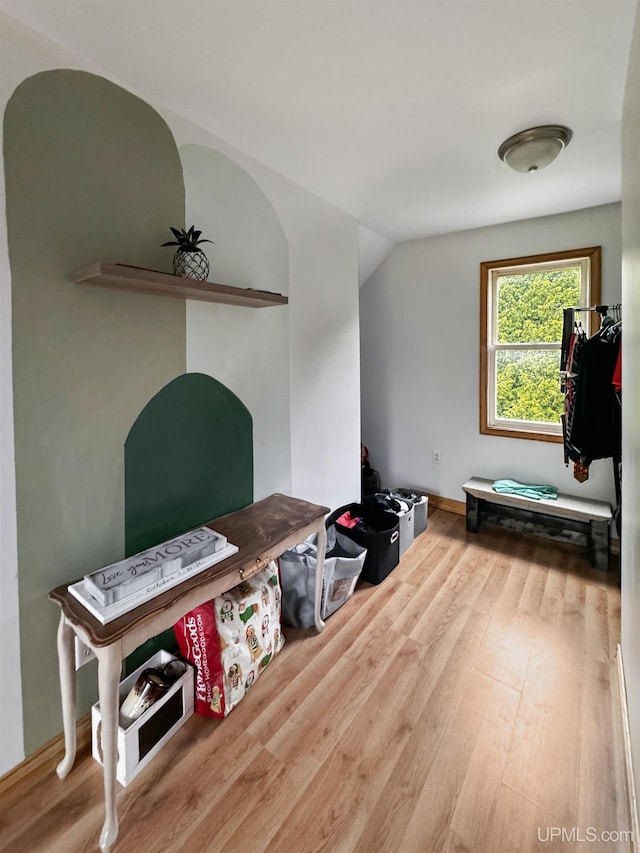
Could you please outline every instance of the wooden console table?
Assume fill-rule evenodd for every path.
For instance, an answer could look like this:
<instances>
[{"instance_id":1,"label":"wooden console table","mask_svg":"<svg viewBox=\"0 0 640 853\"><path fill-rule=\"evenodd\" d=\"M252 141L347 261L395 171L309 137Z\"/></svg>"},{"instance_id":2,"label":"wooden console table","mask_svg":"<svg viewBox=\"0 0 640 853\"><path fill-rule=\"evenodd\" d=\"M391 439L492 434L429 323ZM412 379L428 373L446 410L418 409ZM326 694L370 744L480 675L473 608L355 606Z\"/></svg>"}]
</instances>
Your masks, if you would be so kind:
<instances>
[{"instance_id":1,"label":"wooden console table","mask_svg":"<svg viewBox=\"0 0 640 853\"><path fill-rule=\"evenodd\" d=\"M100 848L105 853L113 846L117 838L116 783L118 709L118 688L123 660L144 642L169 628L191 609L225 592L255 574L293 545L298 544L314 533L318 533L318 559L315 590L315 627L320 632L325 626L320 616L324 555L326 548L325 516L329 508L279 494L275 494L243 509L206 523L240 548L238 553L190 578L104 626L69 593L67 584L55 588L48 595L61 609L57 638L65 741L65 756L57 767L58 778L65 779L74 764L76 749L75 662L74 635L93 650L98 660L98 682L102 724L103 768L105 799L105 820L100 838Z\"/></svg>"}]
</instances>

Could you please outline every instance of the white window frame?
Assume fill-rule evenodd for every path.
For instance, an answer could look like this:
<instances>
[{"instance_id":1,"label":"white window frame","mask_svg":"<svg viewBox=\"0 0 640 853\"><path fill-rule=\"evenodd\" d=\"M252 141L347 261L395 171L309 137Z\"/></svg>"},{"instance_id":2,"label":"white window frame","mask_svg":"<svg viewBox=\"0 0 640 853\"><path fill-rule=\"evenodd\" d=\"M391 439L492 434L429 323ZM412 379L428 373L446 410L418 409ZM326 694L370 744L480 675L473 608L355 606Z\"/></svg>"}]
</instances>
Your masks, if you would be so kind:
<instances>
[{"instance_id":1,"label":"white window frame","mask_svg":"<svg viewBox=\"0 0 640 853\"><path fill-rule=\"evenodd\" d=\"M591 248L527 257L481 263L481 281L480 422L480 432L484 434L558 442L562 442L562 427L560 423L554 424L543 422L502 418L497 417L497 400L496 393L498 353L506 351L560 351L561 341L550 343L533 342L519 343L498 343L497 338L498 279L503 276L581 267L581 307L597 304L600 300L600 246ZM582 325L589 330L589 320L583 318Z\"/></svg>"}]
</instances>

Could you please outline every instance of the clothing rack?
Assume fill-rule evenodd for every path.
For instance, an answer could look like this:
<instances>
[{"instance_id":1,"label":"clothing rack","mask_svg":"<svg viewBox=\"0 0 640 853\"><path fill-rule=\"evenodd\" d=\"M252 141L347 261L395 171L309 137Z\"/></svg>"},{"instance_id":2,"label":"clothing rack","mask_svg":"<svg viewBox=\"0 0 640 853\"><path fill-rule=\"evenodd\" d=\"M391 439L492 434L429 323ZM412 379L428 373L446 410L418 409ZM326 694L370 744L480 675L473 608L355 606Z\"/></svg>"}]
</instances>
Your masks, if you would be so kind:
<instances>
[{"instance_id":1,"label":"clothing rack","mask_svg":"<svg viewBox=\"0 0 640 853\"><path fill-rule=\"evenodd\" d=\"M599 330L591 321L589 324L591 333L603 332L608 323L608 335L612 334L613 330L620 328L622 321L622 303L602 304L591 306L572 306L563 308L563 329L561 353L561 377L563 373L568 354L567 345L571 331L576 324L580 329L582 324L576 320L576 314L583 312L599 313L601 317ZM608 312L613 312L613 318Z\"/></svg>"},{"instance_id":2,"label":"clothing rack","mask_svg":"<svg viewBox=\"0 0 640 853\"><path fill-rule=\"evenodd\" d=\"M572 306L567 310L572 310L578 312L597 312L603 314L607 314L609 310L620 310L622 307L621 303L617 303L610 305L599 305L586 307L584 306Z\"/></svg>"}]
</instances>

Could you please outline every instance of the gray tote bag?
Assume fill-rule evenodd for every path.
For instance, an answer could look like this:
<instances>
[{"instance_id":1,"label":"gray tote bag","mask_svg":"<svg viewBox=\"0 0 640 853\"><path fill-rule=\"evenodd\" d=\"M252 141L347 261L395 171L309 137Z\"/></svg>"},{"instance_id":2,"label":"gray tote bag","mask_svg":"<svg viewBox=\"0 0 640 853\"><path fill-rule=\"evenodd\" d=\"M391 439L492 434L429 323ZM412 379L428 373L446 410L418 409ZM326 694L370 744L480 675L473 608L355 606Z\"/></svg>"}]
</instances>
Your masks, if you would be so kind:
<instances>
[{"instance_id":1,"label":"gray tote bag","mask_svg":"<svg viewBox=\"0 0 640 853\"><path fill-rule=\"evenodd\" d=\"M283 553L279 559L282 590L282 622L296 627L310 627L314 625L315 583L317 560L317 535L313 534L304 542ZM327 550L324 563L321 615L323 619L332 614L352 596L367 554L366 549L342 534L332 524L327 531Z\"/></svg>"}]
</instances>

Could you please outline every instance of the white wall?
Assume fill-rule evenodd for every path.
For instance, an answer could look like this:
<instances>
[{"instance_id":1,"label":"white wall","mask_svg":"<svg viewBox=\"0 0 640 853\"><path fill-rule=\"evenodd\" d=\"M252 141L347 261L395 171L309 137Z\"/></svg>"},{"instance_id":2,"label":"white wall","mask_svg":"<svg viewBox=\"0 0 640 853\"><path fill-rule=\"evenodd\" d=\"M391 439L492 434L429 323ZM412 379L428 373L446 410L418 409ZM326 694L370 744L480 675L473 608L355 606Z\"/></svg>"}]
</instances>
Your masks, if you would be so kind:
<instances>
[{"instance_id":1,"label":"white wall","mask_svg":"<svg viewBox=\"0 0 640 853\"><path fill-rule=\"evenodd\" d=\"M523 481L555 484L564 492L614 500L611 460L593 462L588 483L581 485L573 479L573 468L565 468L561 444L479 435L479 262L596 245L603 246L603 301L620 302L620 204L612 205L409 242L396 247L361 289L362 429L364 443L369 447L372 466L380 470L384 486L418 485L445 497L463 501L461 486L470 476L509 477ZM432 450L441 452L441 464L432 463Z\"/></svg>"},{"instance_id":2,"label":"white wall","mask_svg":"<svg viewBox=\"0 0 640 853\"><path fill-rule=\"evenodd\" d=\"M621 551L622 625L621 636L637 793L640 798L640 665L640 183L640 5L637 12L625 94L623 121L622 276L623 322L623 473L622 534Z\"/></svg>"},{"instance_id":3,"label":"white wall","mask_svg":"<svg viewBox=\"0 0 640 853\"><path fill-rule=\"evenodd\" d=\"M333 508L358 499L360 494L360 400L358 250L357 220L339 209L247 157L224 146L223 151L238 161L257 181L273 205L282 223L289 246L289 388L291 455L291 494Z\"/></svg>"},{"instance_id":4,"label":"white wall","mask_svg":"<svg viewBox=\"0 0 640 853\"><path fill-rule=\"evenodd\" d=\"M359 244L359 278L360 285L361 287L374 271L390 253L396 244L391 240L361 224L358 225Z\"/></svg>"},{"instance_id":5,"label":"white wall","mask_svg":"<svg viewBox=\"0 0 640 853\"><path fill-rule=\"evenodd\" d=\"M280 207L291 245L290 339L292 494L335 508L360 498L360 407L359 316L358 288L352 286L358 275L357 230L356 221L328 205L302 208L291 192Z\"/></svg>"}]
</instances>

